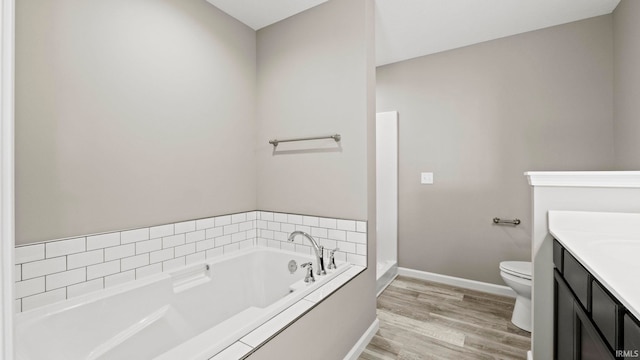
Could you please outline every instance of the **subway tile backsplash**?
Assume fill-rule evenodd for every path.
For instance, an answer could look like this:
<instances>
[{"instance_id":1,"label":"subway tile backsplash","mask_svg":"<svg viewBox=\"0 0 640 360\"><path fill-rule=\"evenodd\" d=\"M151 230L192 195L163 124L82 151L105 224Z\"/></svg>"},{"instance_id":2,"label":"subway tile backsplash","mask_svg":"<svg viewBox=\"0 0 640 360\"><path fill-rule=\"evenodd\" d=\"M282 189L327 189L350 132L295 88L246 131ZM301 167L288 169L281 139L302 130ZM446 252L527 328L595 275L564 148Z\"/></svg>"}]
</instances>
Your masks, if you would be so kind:
<instances>
[{"instance_id":1,"label":"subway tile backsplash","mask_svg":"<svg viewBox=\"0 0 640 360\"><path fill-rule=\"evenodd\" d=\"M261 211L260 210L137 229L51 241L38 244L15 247L15 308L18 313L59 301L199 262L248 247L263 246L308 254L312 254L312 247L299 236L292 242L288 242L287 237L292 231L299 230L309 233L327 249L336 249L336 260L352 262L357 265L366 266L367 245L366 222L360 221Z\"/></svg>"}]
</instances>

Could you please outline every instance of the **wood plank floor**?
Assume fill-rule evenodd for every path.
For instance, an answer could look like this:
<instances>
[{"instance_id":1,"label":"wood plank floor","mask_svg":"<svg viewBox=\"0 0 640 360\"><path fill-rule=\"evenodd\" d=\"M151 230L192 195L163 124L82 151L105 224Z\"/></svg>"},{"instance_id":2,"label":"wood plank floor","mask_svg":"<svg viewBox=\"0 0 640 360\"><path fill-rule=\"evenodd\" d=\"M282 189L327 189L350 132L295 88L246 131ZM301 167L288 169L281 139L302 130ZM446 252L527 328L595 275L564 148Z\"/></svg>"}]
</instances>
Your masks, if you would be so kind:
<instances>
[{"instance_id":1,"label":"wood plank floor","mask_svg":"<svg viewBox=\"0 0 640 360\"><path fill-rule=\"evenodd\" d=\"M384 360L445 359L449 360L468 359L526 359L526 353L530 348L530 334L514 326L510 321L515 299L450 286L401 276L394 280L377 299L377 315L380 321L380 328L358 360Z\"/></svg>"}]
</instances>

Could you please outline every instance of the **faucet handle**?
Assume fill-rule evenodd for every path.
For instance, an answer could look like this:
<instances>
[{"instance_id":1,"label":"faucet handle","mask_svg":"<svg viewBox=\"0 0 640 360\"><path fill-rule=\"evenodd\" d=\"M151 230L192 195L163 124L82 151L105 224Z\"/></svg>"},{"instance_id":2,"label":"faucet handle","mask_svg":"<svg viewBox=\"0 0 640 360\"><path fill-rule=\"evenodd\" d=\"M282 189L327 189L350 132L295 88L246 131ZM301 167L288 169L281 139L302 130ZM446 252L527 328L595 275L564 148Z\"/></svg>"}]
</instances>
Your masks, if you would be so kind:
<instances>
[{"instance_id":1,"label":"faucet handle","mask_svg":"<svg viewBox=\"0 0 640 360\"><path fill-rule=\"evenodd\" d=\"M337 269L337 267L335 263L335 260L334 253L340 249L338 248L336 248L332 250L329 250L329 256L328 265L328 269Z\"/></svg>"},{"instance_id":2,"label":"faucet handle","mask_svg":"<svg viewBox=\"0 0 640 360\"><path fill-rule=\"evenodd\" d=\"M304 268L306 268L307 271L304 280L305 283L314 282L315 280L313 273L313 271L312 262L309 262L299 265Z\"/></svg>"}]
</instances>

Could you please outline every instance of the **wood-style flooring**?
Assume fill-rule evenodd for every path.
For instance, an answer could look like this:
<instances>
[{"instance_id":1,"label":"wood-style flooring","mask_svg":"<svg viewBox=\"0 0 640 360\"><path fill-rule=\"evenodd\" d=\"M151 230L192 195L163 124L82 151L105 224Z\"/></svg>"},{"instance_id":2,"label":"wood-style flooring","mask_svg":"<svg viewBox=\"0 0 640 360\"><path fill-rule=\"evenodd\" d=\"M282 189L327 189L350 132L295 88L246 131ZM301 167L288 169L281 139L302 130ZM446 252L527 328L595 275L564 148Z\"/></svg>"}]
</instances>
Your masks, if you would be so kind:
<instances>
[{"instance_id":1,"label":"wood-style flooring","mask_svg":"<svg viewBox=\"0 0 640 360\"><path fill-rule=\"evenodd\" d=\"M530 334L516 327L510 321L515 299L450 286L406 277L397 277L377 299L377 315L380 322L379 330L358 360L386 360L445 359L449 360L468 359L526 359L526 353L530 348Z\"/></svg>"}]
</instances>

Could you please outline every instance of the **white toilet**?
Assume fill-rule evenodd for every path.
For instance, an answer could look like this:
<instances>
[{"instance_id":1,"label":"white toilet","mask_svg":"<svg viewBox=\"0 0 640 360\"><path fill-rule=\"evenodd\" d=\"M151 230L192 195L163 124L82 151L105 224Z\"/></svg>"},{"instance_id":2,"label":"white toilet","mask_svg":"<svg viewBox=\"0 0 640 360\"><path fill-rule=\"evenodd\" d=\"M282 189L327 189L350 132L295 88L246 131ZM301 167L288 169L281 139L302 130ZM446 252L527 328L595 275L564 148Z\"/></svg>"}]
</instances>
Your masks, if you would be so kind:
<instances>
[{"instance_id":1,"label":"white toilet","mask_svg":"<svg viewBox=\"0 0 640 360\"><path fill-rule=\"evenodd\" d=\"M514 290L517 295L514 309L511 320L513 324L522 329L529 332L531 331L531 291L532 285L531 266L531 262L515 261L504 261L500 263L500 274L506 284Z\"/></svg>"}]
</instances>

